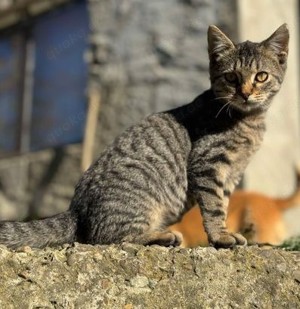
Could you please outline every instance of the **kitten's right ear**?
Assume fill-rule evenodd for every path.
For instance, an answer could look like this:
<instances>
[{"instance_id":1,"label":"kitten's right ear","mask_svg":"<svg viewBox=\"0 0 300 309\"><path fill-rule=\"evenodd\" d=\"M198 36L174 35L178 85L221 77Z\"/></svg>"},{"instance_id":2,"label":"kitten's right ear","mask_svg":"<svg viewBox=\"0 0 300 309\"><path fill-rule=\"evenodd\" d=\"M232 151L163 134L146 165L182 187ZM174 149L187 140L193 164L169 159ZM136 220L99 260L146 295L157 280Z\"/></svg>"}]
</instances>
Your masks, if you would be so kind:
<instances>
[{"instance_id":1,"label":"kitten's right ear","mask_svg":"<svg viewBox=\"0 0 300 309\"><path fill-rule=\"evenodd\" d=\"M289 31L287 27L287 24L282 24L269 38L262 42L269 50L271 50L278 56L280 64L285 64L285 63L287 59L288 51L289 35Z\"/></svg>"},{"instance_id":2,"label":"kitten's right ear","mask_svg":"<svg viewBox=\"0 0 300 309\"><path fill-rule=\"evenodd\" d=\"M207 33L208 41L208 51L210 59L214 59L217 60L222 57L222 55L227 52L226 51L235 49L235 46L233 42L217 27L213 25L210 25L208 29L208 35Z\"/></svg>"}]
</instances>

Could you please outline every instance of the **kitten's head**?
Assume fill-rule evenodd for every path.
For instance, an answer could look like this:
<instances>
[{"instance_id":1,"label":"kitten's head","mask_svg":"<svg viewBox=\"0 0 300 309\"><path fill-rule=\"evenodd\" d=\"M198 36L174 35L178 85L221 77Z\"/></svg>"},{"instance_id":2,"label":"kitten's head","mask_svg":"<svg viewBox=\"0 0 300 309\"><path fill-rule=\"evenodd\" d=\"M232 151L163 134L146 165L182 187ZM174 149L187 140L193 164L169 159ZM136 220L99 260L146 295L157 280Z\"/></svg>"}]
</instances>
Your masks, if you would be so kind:
<instances>
[{"instance_id":1,"label":"kitten's head","mask_svg":"<svg viewBox=\"0 0 300 309\"><path fill-rule=\"evenodd\" d=\"M245 113L249 113L259 111L264 111L269 107L271 99L279 90L284 77L287 62L289 33L286 24L283 24L267 39L260 43L255 43L248 41L239 44L235 44L223 33L215 26L208 27L208 49L210 61L210 76L212 87L216 97L227 103L232 107Z\"/></svg>"}]
</instances>

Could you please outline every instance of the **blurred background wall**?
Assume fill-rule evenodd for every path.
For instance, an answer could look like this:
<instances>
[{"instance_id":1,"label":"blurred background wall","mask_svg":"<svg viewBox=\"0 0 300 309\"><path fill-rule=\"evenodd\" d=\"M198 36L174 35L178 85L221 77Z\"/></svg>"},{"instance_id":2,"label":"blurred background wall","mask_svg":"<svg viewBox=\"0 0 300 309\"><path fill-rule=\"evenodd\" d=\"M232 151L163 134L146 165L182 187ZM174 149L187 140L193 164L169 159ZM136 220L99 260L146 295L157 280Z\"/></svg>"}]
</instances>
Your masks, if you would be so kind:
<instances>
[{"instance_id":1,"label":"blurred background wall","mask_svg":"<svg viewBox=\"0 0 300 309\"><path fill-rule=\"evenodd\" d=\"M298 21L299 17L298 2L294 0L255 1L251 0L152 0L91 0L87 1L49 0L0 0L0 219L19 219L48 216L64 210L68 207L76 183L82 172L81 166L83 143L86 139L94 140L93 158L122 131L148 114L178 106L189 102L197 95L209 87L207 45L206 33L208 25L216 24L235 41L248 39L256 41L263 40L284 22L288 22L291 33L289 67L284 87L272 106L268 121L268 131L264 146L247 170L244 183L246 187L277 196L288 194L294 189L293 167L298 159L299 135L298 87L299 83L298 43L299 37ZM84 134L88 112L92 117L97 113L96 134ZM94 96L95 91L101 94L100 111L96 110L97 100Z\"/></svg>"},{"instance_id":2,"label":"blurred background wall","mask_svg":"<svg viewBox=\"0 0 300 309\"><path fill-rule=\"evenodd\" d=\"M263 145L248 168L245 182L250 188L274 195L279 194L286 194L290 193L294 181L292 164L297 163L299 156L299 46L299 36L298 21L299 17L298 4L297 0L282 1L284 0L271 1L267 0L263 1L256 0L252 1L242 1L238 1L239 31L239 37L243 40L262 40L269 35L280 25L286 22L289 26L290 36L288 68L285 80L281 90L275 98L271 109L268 114L267 131Z\"/></svg>"}]
</instances>

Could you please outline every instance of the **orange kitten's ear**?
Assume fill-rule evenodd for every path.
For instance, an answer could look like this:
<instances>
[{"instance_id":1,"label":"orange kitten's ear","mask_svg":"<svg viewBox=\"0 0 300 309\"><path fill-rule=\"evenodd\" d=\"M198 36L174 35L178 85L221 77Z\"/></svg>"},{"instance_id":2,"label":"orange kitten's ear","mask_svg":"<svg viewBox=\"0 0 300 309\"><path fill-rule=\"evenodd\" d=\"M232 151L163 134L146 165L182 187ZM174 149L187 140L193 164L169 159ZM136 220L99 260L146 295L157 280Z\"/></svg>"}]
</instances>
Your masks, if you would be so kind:
<instances>
[{"instance_id":1,"label":"orange kitten's ear","mask_svg":"<svg viewBox=\"0 0 300 309\"><path fill-rule=\"evenodd\" d=\"M229 50L235 49L235 46L233 42L217 27L213 25L210 25L208 29L208 50L210 59L214 58L212 59L218 60L225 53Z\"/></svg>"},{"instance_id":2,"label":"orange kitten's ear","mask_svg":"<svg viewBox=\"0 0 300 309\"><path fill-rule=\"evenodd\" d=\"M284 64L286 61L288 53L289 33L287 26L287 24L283 24L266 40L262 42L265 47L275 52L279 59L280 64Z\"/></svg>"}]
</instances>

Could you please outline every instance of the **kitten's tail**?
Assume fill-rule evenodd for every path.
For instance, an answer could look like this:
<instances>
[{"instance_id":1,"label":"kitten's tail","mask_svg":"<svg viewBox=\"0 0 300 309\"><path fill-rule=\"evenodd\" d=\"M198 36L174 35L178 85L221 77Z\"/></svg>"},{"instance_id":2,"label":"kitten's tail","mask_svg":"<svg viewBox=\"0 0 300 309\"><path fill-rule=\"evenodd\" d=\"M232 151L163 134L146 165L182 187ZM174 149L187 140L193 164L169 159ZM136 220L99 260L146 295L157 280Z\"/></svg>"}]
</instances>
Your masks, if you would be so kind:
<instances>
[{"instance_id":1,"label":"kitten's tail","mask_svg":"<svg viewBox=\"0 0 300 309\"><path fill-rule=\"evenodd\" d=\"M300 167L295 167L296 184L296 188L292 195L286 198L278 199L277 200L279 207L283 210L295 207L300 206Z\"/></svg>"},{"instance_id":2,"label":"kitten's tail","mask_svg":"<svg viewBox=\"0 0 300 309\"><path fill-rule=\"evenodd\" d=\"M27 246L39 248L73 242L76 240L77 220L76 215L68 211L49 218L39 220L35 220L27 222L10 222L6 221L0 222L0 244L3 244L12 249L15 249L22 246Z\"/></svg>"}]
</instances>

